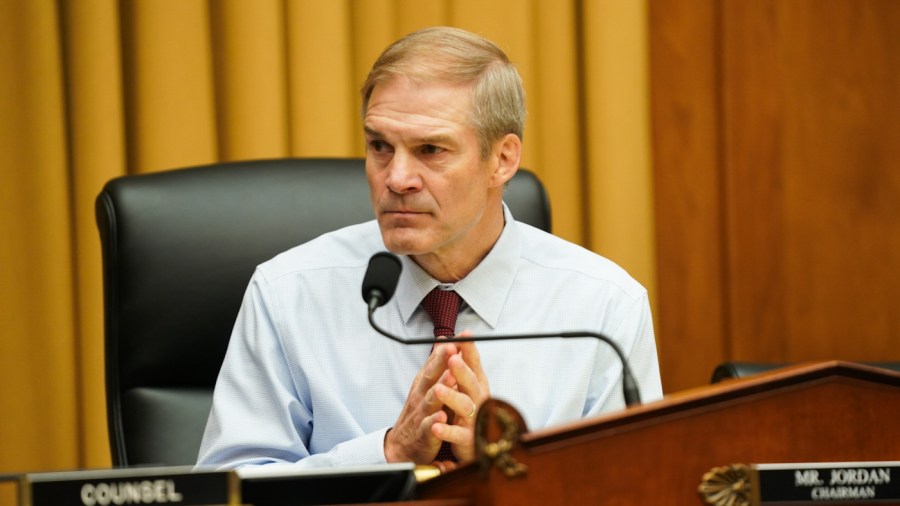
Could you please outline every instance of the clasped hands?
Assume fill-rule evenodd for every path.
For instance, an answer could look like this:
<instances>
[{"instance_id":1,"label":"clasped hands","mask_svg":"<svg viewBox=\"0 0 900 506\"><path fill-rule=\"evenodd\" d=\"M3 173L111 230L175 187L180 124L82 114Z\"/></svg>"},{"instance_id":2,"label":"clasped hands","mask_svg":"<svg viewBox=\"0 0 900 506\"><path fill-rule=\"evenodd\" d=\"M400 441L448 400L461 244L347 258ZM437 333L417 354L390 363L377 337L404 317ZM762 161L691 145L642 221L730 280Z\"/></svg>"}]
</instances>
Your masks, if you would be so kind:
<instances>
[{"instance_id":1,"label":"clasped hands","mask_svg":"<svg viewBox=\"0 0 900 506\"><path fill-rule=\"evenodd\" d=\"M415 377L405 404L395 424L388 432L385 438L384 449L387 462L414 462L418 464L434 464L443 472L456 468L457 463L434 461L443 440L449 442L457 459L462 463L474 460L474 437L475 411L490 395L488 382L483 370L475 343L449 341L445 343L437 344L423 367ZM465 337L471 336L471 332L465 331L458 336Z\"/></svg>"}]
</instances>

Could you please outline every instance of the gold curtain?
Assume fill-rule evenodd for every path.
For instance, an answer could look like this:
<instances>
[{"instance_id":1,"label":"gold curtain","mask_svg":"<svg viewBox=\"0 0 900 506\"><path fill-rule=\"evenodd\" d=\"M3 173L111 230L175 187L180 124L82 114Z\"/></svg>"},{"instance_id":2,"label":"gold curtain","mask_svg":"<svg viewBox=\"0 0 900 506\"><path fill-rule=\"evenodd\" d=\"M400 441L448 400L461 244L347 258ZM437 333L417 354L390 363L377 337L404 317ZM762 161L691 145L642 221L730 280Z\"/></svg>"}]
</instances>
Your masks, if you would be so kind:
<instances>
[{"instance_id":1,"label":"gold curtain","mask_svg":"<svg viewBox=\"0 0 900 506\"><path fill-rule=\"evenodd\" d=\"M549 190L556 234L614 259L654 292L655 283L648 103L645 1L587 0L178 0L0 0L0 334L0 471L109 466L103 385L102 297L99 243L92 205L105 180L122 174L162 170L216 161L287 156L361 156L363 151L357 90L374 58L386 45L404 33L429 25L453 25L479 32L500 44L520 68L527 90L529 109L523 165L537 171Z\"/></svg>"}]
</instances>

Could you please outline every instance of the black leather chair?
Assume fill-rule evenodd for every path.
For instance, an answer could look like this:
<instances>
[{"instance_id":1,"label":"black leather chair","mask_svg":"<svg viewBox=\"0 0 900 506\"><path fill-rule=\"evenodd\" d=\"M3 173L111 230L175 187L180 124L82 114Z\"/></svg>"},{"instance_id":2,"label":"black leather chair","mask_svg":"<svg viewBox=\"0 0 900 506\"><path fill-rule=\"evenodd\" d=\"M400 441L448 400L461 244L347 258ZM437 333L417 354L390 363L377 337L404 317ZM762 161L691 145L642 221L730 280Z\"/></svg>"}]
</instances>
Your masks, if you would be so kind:
<instances>
[{"instance_id":1,"label":"black leather chair","mask_svg":"<svg viewBox=\"0 0 900 506\"><path fill-rule=\"evenodd\" d=\"M726 379L733 378L741 378L757 374L789 365L786 363L766 363L744 362L725 362L720 364L715 368L711 379L711 383L717 383Z\"/></svg>"},{"instance_id":2,"label":"black leather chair","mask_svg":"<svg viewBox=\"0 0 900 506\"><path fill-rule=\"evenodd\" d=\"M242 297L256 265L285 250L332 230L373 218L362 159L283 159L226 163L114 179L107 183L95 203L102 246L105 308L105 351L108 422L113 462L115 466L194 464L212 400L212 392ZM517 219L550 231L549 203L542 185L532 173L521 169L511 182L504 197Z\"/></svg>"},{"instance_id":3,"label":"black leather chair","mask_svg":"<svg viewBox=\"0 0 900 506\"><path fill-rule=\"evenodd\" d=\"M741 362L738 361L731 361L721 363L715 368L711 379L711 383L717 383L724 380L732 378L741 378L757 374L771 370L792 365L788 363ZM889 370L900 371L900 362L865 362L864 364Z\"/></svg>"}]
</instances>

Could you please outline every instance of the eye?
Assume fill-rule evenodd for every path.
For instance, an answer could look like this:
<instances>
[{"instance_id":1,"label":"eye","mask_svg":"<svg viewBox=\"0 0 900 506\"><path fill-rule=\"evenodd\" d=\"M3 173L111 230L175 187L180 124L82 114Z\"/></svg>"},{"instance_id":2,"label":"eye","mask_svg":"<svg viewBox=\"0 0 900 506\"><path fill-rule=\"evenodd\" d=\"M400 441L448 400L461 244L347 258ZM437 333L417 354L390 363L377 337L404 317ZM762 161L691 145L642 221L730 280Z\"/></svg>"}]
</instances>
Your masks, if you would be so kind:
<instances>
[{"instance_id":1,"label":"eye","mask_svg":"<svg viewBox=\"0 0 900 506\"><path fill-rule=\"evenodd\" d=\"M445 151L445 149L441 147L431 144L426 144L421 147L421 153L430 155L439 154Z\"/></svg>"},{"instance_id":2,"label":"eye","mask_svg":"<svg viewBox=\"0 0 900 506\"><path fill-rule=\"evenodd\" d=\"M371 151L378 152L382 152L387 151L388 147L387 143L382 140L374 139L369 142L369 147Z\"/></svg>"}]
</instances>

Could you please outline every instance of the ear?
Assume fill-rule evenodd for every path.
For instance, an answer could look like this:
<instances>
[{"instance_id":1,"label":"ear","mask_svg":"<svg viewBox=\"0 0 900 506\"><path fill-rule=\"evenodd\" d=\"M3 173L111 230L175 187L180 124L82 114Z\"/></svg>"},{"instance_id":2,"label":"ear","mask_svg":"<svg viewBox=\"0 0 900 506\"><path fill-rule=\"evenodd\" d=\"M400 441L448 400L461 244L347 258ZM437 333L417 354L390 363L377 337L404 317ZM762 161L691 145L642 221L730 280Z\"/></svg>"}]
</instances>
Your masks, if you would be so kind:
<instances>
[{"instance_id":1,"label":"ear","mask_svg":"<svg viewBox=\"0 0 900 506\"><path fill-rule=\"evenodd\" d=\"M522 145L521 139L517 135L509 133L495 143L492 156L496 165L491 175L490 184L491 187L498 187L503 185L513 177L518 169L521 157Z\"/></svg>"}]
</instances>

